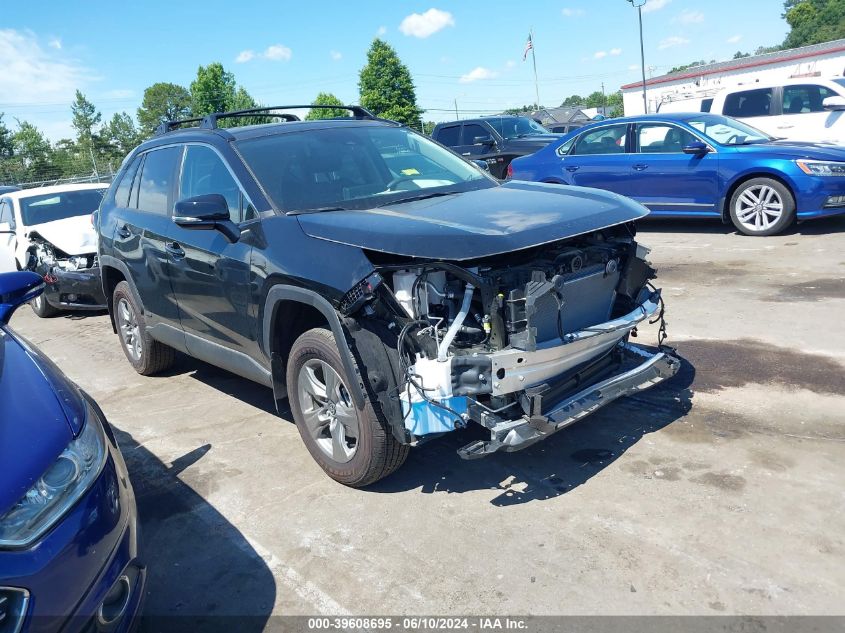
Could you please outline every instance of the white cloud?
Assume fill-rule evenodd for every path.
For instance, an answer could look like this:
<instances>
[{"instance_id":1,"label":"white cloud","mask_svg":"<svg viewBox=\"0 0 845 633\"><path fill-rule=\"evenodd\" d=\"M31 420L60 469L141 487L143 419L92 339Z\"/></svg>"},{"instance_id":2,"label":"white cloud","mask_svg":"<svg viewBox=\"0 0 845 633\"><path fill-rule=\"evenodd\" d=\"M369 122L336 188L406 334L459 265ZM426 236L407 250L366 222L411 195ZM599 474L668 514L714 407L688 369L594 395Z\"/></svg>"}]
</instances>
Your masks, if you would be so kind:
<instances>
[{"instance_id":1,"label":"white cloud","mask_svg":"<svg viewBox=\"0 0 845 633\"><path fill-rule=\"evenodd\" d=\"M663 8L669 4L672 0L649 0L642 8L642 13L647 13L659 10Z\"/></svg>"},{"instance_id":2,"label":"white cloud","mask_svg":"<svg viewBox=\"0 0 845 633\"><path fill-rule=\"evenodd\" d=\"M400 24L399 29L404 35L420 38L426 38L448 26L454 26L455 22L451 13L433 8L421 14L414 13L405 17Z\"/></svg>"},{"instance_id":3,"label":"white cloud","mask_svg":"<svg viewBox=\"0 0 845 633\"><path fill-rule=\"evenodd\" d=\"M256 55L254 51L248 49L240 52L237 56L235 60L236 63L244 63L250 61L255 58Z\"/></svg>"},{"instance_id":4,"label":"white cloud","mask_svg":"<svg viewBox=\"0 0 845 633\"><path fill-rule=\"evenodd\" d=\"M265 59L277 61L280 60L287 61L291 59L292 55L291 49L280 44L268 46L263 55Z\"/></svg>"},{"instance_id":5,"label":"white cloud","mask_svg":"<svg viewBox=\"0 0 845 633\"><path fill-rule=\"evenodd\" d=\"M382 36L386 34L387 32L387 28L384 26L380 26L377 30L377 34L378 36Z\"/></svg>"},{"instance_id":6,"label":"white cloud","mask_svg":"<svg viewBox=\"0 0 845 633\"><path fill-rule=\"evenodd\" d=\"M671 36L661 40L658 46L658 49L661 50L683 45L688 44L691 40L678 36Z\"/></svg>"},{"instance_id":7,"label":"white cloud","mask_svg":"<svg viewBox=\"0 0 845 633\"><path fill-rule=\"evenodd\" d=\"M338 61L342 59L342 54L337 51L333 50L330 53L331 60Z\"/></svg>"},{"instance_id":8,"label":"white cloud","mask_svg":"<svg viewBox=\"0 0 845 633\"><path fill-rule=\"evenodd\" d=\"M641 66L637 65L629 65L628 68L629 71L636 71L641 69Z\"/></svg>"},{"instance_id":9,"label":"white cloud","mask_svg":"<svg viewBox=\"0 0 845 633\"><path fill-rule=\"evenodd\" d=\"M235 59L236 63L245 63L260 58L273 61L287 61L291 59L292 55L291 49L280 44L268 46L263 53L256 53L254 50L248 49L241 51Z\"/></svg>"},{"instance_id":10,"label":"white cloud","mask_svg":"<svg viewBox=\"0 0 845 633\"><path fill-rule=\"evenodd\" d=\"M580 17L585 15L585 10L581 9L564 8L561 12L564 17Z\"/></svg>"},{"instance_id":11,"label":"white cloud","mask_svg":"<svg viewBox=\"0 0 845 633\"><path fill-rule=\"evenodd\" d=\"M612 56L617 56L621 55L622 51L622 49L618 48L613 48L607 53Z\"/></svg>"},{"instance_id":12,"label":"white cloud","mask_svg":"<svg viewBox=\"0 0 845 633\"><path fill-rule=\"evenodd\" d=\"M705 17L702 11L685 10L672 21L687 25L704 22Z\"/></svg>"},{"instance_id":13,"label":"white cloud","mask_svg":"<svg viewBox=\"0 0 845 633\"><path fill-rule=\"evenodd\" d=\"M516 66L516 62L513 60L508 60L505 65L505 67L509 69L514 67Z\"/></svg>"},{"instance_id":14,"label":"white cloud","mask_svg":"<svg viewBox=\"0 0 845 633\"><path fill-rule=\"evenodd\" d=\"M608 53L605 51L598 51L594 53L594 58L597 59L602 59L607 56Z\"/></svg>"},{"instance_id":15,"label":"white cloud","mask_svg":"<svg viewBox=\"0 0 845 633\"><path fill-rule=\"evenodd\" d=\"M728 44L729 43L734 44L740 42L742 38L742 35L737 34L737 35L732 36L726 40Z\"/></svg>"},{"instance_id":16,"label":"white cloud","mask_svg":"<svg viewBox=\"0 0 845 633\"><path fill-rule=\"evenodd\" d=\"M492 79L498 76L498 73L487 68L479 66L468 73L461 76L459 80L460 83L469 83L480 80Z\"/></svg>"},{"instance_id":17,"label":"white cloud","mask_svg":"<svg viewBox=\"0 0 845 633\"><path fill-rule=\"evenodd\" d=\"M61 50L62 48L62 42L60 38L54 38L48 41L48 46L57 50Z\"/></svg>"}]
</instances>

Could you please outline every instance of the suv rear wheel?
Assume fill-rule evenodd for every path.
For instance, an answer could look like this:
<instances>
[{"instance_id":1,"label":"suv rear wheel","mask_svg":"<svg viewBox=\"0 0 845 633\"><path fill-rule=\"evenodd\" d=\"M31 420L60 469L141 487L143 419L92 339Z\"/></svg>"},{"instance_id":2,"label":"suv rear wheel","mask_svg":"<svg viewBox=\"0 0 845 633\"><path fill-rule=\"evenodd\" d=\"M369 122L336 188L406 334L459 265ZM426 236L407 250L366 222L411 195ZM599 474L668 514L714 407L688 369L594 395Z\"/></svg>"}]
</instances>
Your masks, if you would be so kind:
<instances>
[{"instance_id":1,"label":"suv rear wheel","mask_svg":"<svg viewBox=\"0 0 845 633\"><path fill-rule=\"evenodd\" d=\"M175 350L152 338L146 331L146 326L142 311L138 307L133 297L127 282L122 280L115 288L113 295L113 306L115 322L125 355L136 371L143 375L153 375L173 366L175 359Z\"/></svg>"},{"instance_id":2,"label":"suv rear wheel","mask_svg":"<svg viewBox=\"0 0 845 633\"><path fill-rule=\"evenodd\" d=\"M730 216L733 223L740 232L753 236L770 236L781 232L795 219L795 200L788 188L778 181L768 178L755 178L741 184L730 199Z\"/></svg>"},{"instance_id":3,"label":"suv rear wheel","mask_svg":"<svg viewBox=\"0 0 845 633\"><path fill-rule=\"evenodd\" d=\"M329 330L317 328L307 331L298 338L291 349L287 365L287 392L294 419L301 436L312 457L330 477L343 484L355 487L365 486L385 477L399 468L408 456L408 447L399 443L381 422L369 402L357 409L347 385L349 384L333 334Z\"/></svg>"}]
</instances>

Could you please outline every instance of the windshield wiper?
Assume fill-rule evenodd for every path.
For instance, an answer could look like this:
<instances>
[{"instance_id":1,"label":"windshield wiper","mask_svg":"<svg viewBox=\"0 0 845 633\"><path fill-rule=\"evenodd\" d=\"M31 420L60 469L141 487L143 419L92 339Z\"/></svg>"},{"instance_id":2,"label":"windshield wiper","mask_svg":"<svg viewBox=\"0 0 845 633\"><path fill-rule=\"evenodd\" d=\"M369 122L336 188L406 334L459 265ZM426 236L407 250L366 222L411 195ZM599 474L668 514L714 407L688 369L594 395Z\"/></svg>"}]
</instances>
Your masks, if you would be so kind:
<instances>
[{"instance_id":1,"label":"windshield wiper","mask_svg":"<svg viewBox=\"0 0 845 633\"><path fill-rule=\"evenodd\" d=\"M374 208L378 208L415 201L461 193L460 191L446 191L444 192L433 192L400 198L395 200L387 201L374 207Z\"/></svg>"}]
</instances>

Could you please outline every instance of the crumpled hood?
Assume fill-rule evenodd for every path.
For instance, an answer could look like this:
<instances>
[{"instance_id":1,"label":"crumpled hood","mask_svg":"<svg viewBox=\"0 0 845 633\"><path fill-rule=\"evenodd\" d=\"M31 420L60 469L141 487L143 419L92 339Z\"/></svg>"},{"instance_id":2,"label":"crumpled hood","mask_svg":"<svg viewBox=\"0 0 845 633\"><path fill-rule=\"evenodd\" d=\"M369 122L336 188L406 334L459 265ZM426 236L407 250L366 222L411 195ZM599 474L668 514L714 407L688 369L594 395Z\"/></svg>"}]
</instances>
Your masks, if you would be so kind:
<instances>
[{"instance_id":1,"label":"crumpled hood","mask_svg":"<svg viewBox=\"0 0 845 633\"><path fill-rule=\"evenodd\" d=\"M303 231L312 237L397 255L458 261L474 259L522 249L575 236L640 218L649 213L645 207L625 197L596 189L517 181L512 181L492 188L365 210L336 211L299 215L298 219Z\"/></svg>"},{"instance_id":2,"label":"crumpled hood","mask_svg":"<svg viewBox=\"0 0 845 633\"><path fill-rule=\"evenodd\" d=\"M84 419L84 405L79 394L55 366L35 348L14 337L10 331L0 328L0 461L3 484L0 488L0 516L13 506L46 470L81 430ZM60 402L59 397L64 397L65 407Z\"/></svg>"},{"instance_id":3,"label":"crumpled hood","mask_svg":"<svg viewBox=\"0 0 845 633\"><path fill-rule=\"evenodd\" d=\"M82 255L97 252L97 234L91 222L90 215L82 215L63 219L27 227L27 236L33 233L37 233L52 244L69 255Z\"/></svg>"}]
</instances>

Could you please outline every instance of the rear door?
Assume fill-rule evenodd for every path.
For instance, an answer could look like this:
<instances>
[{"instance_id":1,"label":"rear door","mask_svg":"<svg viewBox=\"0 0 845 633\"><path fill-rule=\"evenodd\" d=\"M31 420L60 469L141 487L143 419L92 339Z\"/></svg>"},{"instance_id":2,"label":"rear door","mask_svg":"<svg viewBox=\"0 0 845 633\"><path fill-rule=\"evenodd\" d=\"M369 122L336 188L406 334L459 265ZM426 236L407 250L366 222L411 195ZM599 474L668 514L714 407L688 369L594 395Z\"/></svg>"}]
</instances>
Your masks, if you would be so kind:
<instances>
[{"instance_id":1,"label":"rear door","mask_svg":"<svg viewBox=\"0 0 845 633\"><path fill-rule=\"evenodd\" d=\"M844 114L840 111L828 111L824 109L822 101L826 98L840 95L833 90L823 85L809 84L791 85L782 87L782 114L775 119L775 136L787 138L791 140L817 142L832 141L841 137L840 120Z\"/></svg>"},{"instance_id":2,"label":"rear door","mask_svg":"<svg viewBox=\"0 0 845 633\"><path fill-rule=\"evenodd\" d=\"M633 168L635 156L629 152L628 135L629 124L623 123L606 125L588 130L577 136L572 144L567 143L564 147L568 147L569 151L560 158L559 177L567 184L604 189L627 196L633 195L635 185L634 181L637 175Z\"/></svg>"},{"instance_id":3,"label":"rear door","mask_svg":"<svg viewBox=\"0 0 845 633\"><path fill-rule=\"evenodd\" d=\"M714 152L692 155L683 153L683 147L697 141L704 141L682 127L668 122L643 122L635 125L633 142L637 158L632 167L637 173L634 183L632 197L652 211L654 215L719 215L717 208L720 190L719 186L718 155Z\"/></svg>"},{"instance_id":4,"label":"rear door","mask_svg":"<svg viewBox=\"0 0 845 633\"><path fill-rule=\"evenodd\" d=\"M222 233L216 230L191 230L173 224L170 233L171 237L166 243L172 282L189 353L203 359L208 348L202 341L207 341L258 358L256 323L250 309L250 258L252 249L246 239L231 244ZM221 156L209 145L187 144L182 164L177 195L178 200L206 194L220 194L227 200L231 220L238 225L258 220L253 206ZM224 364L218 359L215 364Z\"/></svg>"},{"instance_id":5,"label":"rear door","mask_svg":"<svg viewBox=\"0 0 845 633\"><path fill-rule=\"evenodd\" d=\"M460 123L449 125L445 125L437 130L435 140L445 146L456 151L461 142L460 137L461 127Z\"/></svg>"},{"instance_id":6,"label":"rear door","mask_svg":"<svg viewBox=\"0 0 845 633\"><path fill-rule=\"evenodd\" d=\"M7 272L11 272L17 269L15 261L15 247L16 245L15 222L12 204L11 200L3 198L0 202L0 273Z\"/></svg>"},{"instance_id":7,"label":"rear door","mask_svg":"<svg viewBox=\"0 0 845 633\"><path fill-rule=\"evenodd\" d=\"M738 119L773 136L779 136L776 128L778 124L780 112L780 104L775 98L775 88L759 88L734 92L726 95L721 114Z\"/></svg>"},{"instance_id":8,"label":"rear door","mask_svg":"<svg viewBox=\"0 0 845 633\"><path fill-rule=\"evenodd\" d=\"M142 302L146 319L151 326L159 324L181 329L178 310L171 283L171 271L165 246L173 226L170 215L174 200L177 171L182 151L182 146L168 146L150 150L137 158L137 165L132 165L122 181L116 191L115 210L110 214L114 219L113 247L116 257L127 265Z\"/></svg>"},{"instance_id":9,"label":"rear door","mask_svg":"<svg viewBox=\"0 0 845 633\"><path fill-rule=\"evenodd\" d=\"M462 155L474 159L481 159L496 153L495 144L495 138L491 129L487 126L476 123L464 123L462 131L462 138L461 145L456 148L456 151Z\"/></svg>"}]
</instances>

